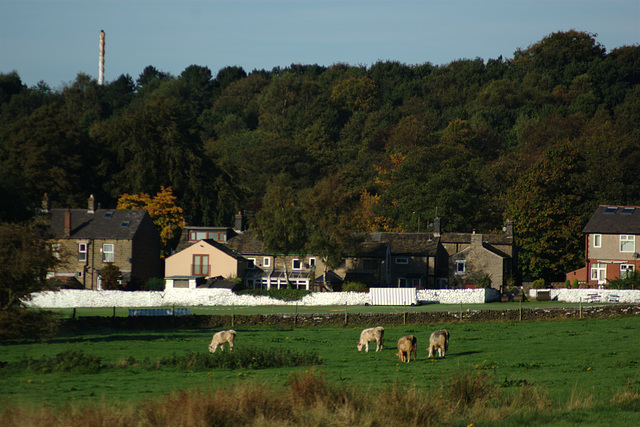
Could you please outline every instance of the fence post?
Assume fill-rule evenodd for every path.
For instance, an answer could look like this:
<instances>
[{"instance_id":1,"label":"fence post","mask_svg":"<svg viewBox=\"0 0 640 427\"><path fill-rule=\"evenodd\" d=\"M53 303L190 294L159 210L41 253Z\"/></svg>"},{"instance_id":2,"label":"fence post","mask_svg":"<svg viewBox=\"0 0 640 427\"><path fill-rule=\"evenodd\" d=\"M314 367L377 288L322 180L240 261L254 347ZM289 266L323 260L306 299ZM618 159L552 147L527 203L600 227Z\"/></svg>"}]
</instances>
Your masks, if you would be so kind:
<instances>
[{"instance_id":1,"label":"fence post","mask_svg":"<svg viewBox=\"0 0 640 427\"><path fill-rule=\"evenodd\" d=\"M347 314L347 308L348 302L345 302L345 327L348 323Z\"/></svg>"},{"instance_id":2,"label":"fence post","mask_svg":"<svg viewBox=\"0 0 640 427\"><path fill-rule=\"evenodd\" d=\"M76 317L76 308L73 308L72 319L75 319Z\"/></svg>"},{"instance_id":3,"label":"fence post","mask_svg":"<svg viewBox=\"0 0 640 427\"><path fill-rule=\"evenodd\" d=\"M234 327L235 325L234 312L234 308L235 304L233 302L232 304L232 311L231 322L231 326Z\"/></svg>"},{"instance_id":4,"label":"fence post","mask_svg":"<svg viewBox=\"0 0 640 427\"><path fill-rule=\"evenodd\" d=\"M580 297L579 304L579 318L582 319L582 297Z\"/></svg>"},{"instance_id":5,"label":"fence post","mask_svg":"<svg viewBox=\"0 0 640 427\"><path fill-rule=\"evenodd\" d=\"M116 316L116 308L114 305L113 310L113 316L111 317L115 318Z\"/></svg>"},{"instance_id":6,"label":"fence post","mask_svg":"<svg viewBox=\"0 0 640 427\"><path fill-rule=\"evenodd\" d=\"M463 317L463 305L461 301L460 303L460 321L462 321Z\"/></svg>"},{"instance_id":7,"label":"fence post","mask_svg":"<svg viewBox=\"0 0 640 427\"><path fill-rule=\"evenodd\" d=\"M522 300L520 300L519 305L519 320L522 321Z\"/></svg>"},{"instance_id":8,"label":"fence post","mask_svg":"<svg viewBox=\"0 0 640 427\"><path fill-rule=\"evenodd\" d=\"M294 322L294 329L297 325L298 308L298 301L296 301L295 311Z\"/></svg>"}]
</instances>

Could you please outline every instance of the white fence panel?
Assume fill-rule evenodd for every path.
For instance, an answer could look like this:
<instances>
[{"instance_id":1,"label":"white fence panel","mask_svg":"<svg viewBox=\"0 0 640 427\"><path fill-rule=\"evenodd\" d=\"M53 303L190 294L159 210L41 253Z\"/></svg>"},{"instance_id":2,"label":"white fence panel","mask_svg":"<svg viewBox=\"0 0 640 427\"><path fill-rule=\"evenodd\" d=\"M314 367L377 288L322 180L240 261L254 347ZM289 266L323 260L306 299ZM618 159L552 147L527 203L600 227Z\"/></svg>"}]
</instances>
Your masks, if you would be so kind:
<instances>
[{"instance_id":1,"label":"white fence panel","mask_svg":"<svg viewBox=\"0 0 640 427\"><path fill-rule=\"evenodd\" d=\"M417 292L415 288L374 288L370 288L371 301L372 305L418 305Z\"/></svg>"}]
</instances>

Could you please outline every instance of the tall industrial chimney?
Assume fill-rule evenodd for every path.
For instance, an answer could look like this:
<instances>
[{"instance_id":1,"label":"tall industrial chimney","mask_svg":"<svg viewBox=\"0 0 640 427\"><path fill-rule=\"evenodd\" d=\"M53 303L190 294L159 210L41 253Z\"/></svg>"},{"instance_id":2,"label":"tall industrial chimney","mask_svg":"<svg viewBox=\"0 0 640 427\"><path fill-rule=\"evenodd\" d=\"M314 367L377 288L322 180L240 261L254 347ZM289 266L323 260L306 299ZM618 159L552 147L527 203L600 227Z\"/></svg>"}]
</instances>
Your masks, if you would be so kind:
<instances>
[{"instance_id":1,"label":"tall industrial chimney","mask_svg":"<svg viewBox=\"0 0 640 427\"><path fill-rule=\"evenodd\" d=\"M102 29L100 33L99 52L99 71L98 84L103 86L104 82L104 68L105 46L105 33Z\"/></svg>"}]
</instances>

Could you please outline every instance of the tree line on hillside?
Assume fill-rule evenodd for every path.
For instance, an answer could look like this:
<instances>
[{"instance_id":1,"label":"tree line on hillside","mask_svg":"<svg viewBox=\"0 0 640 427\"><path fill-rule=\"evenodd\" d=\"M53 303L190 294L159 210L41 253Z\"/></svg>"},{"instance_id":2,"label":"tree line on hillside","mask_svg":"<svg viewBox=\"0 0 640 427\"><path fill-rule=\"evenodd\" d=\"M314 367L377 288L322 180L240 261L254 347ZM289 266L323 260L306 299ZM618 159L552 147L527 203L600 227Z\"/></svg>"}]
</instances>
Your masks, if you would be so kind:
<instances>
[{"instance_id":1,"label":"tree line on hillside","mask_svg":"<svg viewBox=\"0 0 640 427\"><path fill-rule=\"evenodd\" d=\"M126 74L101 86L85 73L56 91L43 83L27 88L16 72L0 75L0 222L28 221L45 193L49 194L53 207L83 207L90 193L105 206L113 207L122 194L156 194L162 187L171 187L188 225L232 225L234 215L241 210L257 212L278 206L277 196L298 210L288 216L306 218L306 240L325 248L339 244L351 230L428 231L436 215L441 218L443 231L495 233L508 218L514 221L523 276L554 279L583 264L583 225L599 203L640 205L640 46L625 46L607 52L593 34L573 30L551 34L529 47L516 49L512 59L461 59L445 65L410 65L384 60L367 67L338 64L330 66L300 65L248 72L232 65L213 75L207 67L191 65L176 77L148 65L136 79Z\"/></svg>"}]
</instances>

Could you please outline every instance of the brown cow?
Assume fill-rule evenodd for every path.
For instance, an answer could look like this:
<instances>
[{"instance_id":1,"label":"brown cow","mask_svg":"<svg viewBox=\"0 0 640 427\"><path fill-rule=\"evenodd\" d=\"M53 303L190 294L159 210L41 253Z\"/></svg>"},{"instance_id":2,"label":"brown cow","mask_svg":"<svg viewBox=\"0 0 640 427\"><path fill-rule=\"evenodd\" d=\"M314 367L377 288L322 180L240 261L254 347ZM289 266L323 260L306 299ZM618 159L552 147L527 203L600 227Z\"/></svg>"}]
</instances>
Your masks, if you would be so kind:
<instances>
[{"instance_id":1,"label":"brown cow","mask_svg":"<svg viewBox=\"0 0 640 427\"><path fill-rule=\"evenodd\" d=\"M410 363L410 358L411 352L415 353L414 354L414 360L417 360L417 338L412 335L408 335L403 337L399 339L397 344L398 352L397 354L401 362Z\"/></svg>"}]
</instances>

